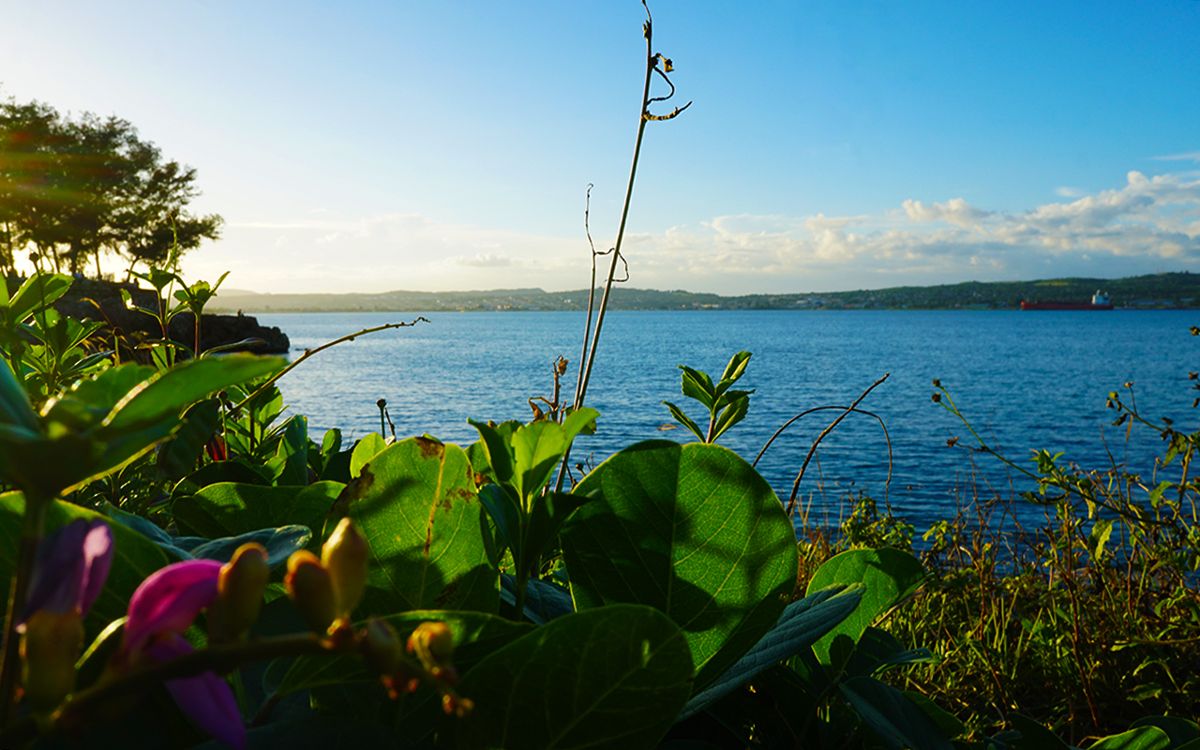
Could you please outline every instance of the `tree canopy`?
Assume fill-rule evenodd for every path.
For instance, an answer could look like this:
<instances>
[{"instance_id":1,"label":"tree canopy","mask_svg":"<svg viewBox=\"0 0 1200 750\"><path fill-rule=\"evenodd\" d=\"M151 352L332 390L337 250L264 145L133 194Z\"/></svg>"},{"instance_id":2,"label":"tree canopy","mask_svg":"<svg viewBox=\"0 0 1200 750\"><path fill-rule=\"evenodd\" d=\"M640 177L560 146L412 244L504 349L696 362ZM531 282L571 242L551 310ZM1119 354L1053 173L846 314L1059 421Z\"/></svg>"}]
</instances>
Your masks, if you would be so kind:
<instances>
[{"instance_id":1,"label":"tree canopy","mask_svg":"<svg viewBox=\"0 0 1200 750\"><path fill-rule=\"evenodd\" d=\"M131 268L139 262L174 265L180 254L197 247L204 239L216 239L222 221L220 215L193 215L186 207L198 194L195 169L164 158L157 146L140 138L134 126L126 120L87 113L76 117L64 116L51 106L38 102L20 103L10 100L0 101L0 273L14 273L22 251L58 269L81 273L89 261L94 259L98 273L100 256L106 251L128 258Z\"/></svg>"}]
</instances>

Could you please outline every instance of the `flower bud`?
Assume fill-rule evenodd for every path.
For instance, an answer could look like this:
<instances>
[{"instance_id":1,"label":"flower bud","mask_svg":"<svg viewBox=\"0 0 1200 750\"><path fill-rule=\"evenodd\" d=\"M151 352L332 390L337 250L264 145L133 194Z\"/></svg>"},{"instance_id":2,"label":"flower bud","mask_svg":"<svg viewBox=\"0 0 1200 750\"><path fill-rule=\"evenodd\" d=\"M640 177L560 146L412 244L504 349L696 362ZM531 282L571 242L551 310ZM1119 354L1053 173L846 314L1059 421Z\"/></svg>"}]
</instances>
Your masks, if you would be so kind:
<instances>
[{"instance_id":1,"label":"flower bud","mask_svg":"<svg viewBox=\"0 0 1200 750\"><path fill-rule=\"evenodd\" d=\"M442 622L431 621L420 623L409 637L407 647L408 651L416 656L427 670L441 672L443 667L448 666L452 657L454 648L453 636L448 626Z\"/></svg>"},{"instance_id":2,"label":"flower bud","mask_svg":"<svg viewBox=\"0 0 1200 750\"><path fill-rule=\"evenodd\" d=\"M58 613L41 609L27 620L20 648L23 670L23 680L26 699L35 710L49 710L58 705L74 688L76 672L75 664L83 645L84 634L81 616L73 611Z\"/></svg>"},{"instance_id":3,"label":"flower bud","mask_svg":"<svg viewBox=\"0 0 1200 750\"><path fill-rule=\"evenodd\" d=\"M364 659L371 669L382 676L392 676L401 669L403 662L403 651L399 636L395 629L386 621L372 618L366 624L362 637L361 646Z\"/></svg>"},{"instance_id":4,"label":"flower bud","mask_svg":"<svg viewBox=\"0 0 1200 750\"><path fill-rule=\"evenodd\" d=\"M289 596L310 628L319 633L325 633L337 615L333 586L329 573L314 554L302 549L292 554L288 562L288 570L284 582Z\"/></svg>"},{"instance_id":5,"label":"flower bud","mask_svg":"<svg viewBox=\"0 0 1200 750\"><path fill-rule=\"evenodd\" d=\"M215 643L229 642L237 639L247 632L257 619L263 602L263 593L270 576L270 572L266 550L261 544L247 543L238 548L230 561L221 568L218 580L218 595L207 611L208 628L211 640Z\"/></svg>"},{"instance_id":6,"label":"flower bud","mask_svg":"<svg viewBox=\"0 0 1200 750\"><path fill-rule=\"evenodd\" d=\"M321 562L328 571L333 585L337 616L348 617L361 598L366 584L370 548L366 540L354 526L350 518L343 518L323 546Z\"/></svg>"}]
</instances>

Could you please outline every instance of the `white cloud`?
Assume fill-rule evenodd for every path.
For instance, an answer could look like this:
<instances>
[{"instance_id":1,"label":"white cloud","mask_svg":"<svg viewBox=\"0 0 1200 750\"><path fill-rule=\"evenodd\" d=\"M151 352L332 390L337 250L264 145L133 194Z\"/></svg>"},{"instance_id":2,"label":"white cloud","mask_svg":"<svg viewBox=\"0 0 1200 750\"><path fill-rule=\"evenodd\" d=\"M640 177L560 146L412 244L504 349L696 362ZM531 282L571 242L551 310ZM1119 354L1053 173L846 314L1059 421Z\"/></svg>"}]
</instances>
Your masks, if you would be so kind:
<instances>
[{"instance_id":1,"label":"white cloud","mask_svg":"<svg viewBox=\"0 0 1200 750\"><path fill-rule=\"evenodd\" d=\"M634 286L730 292L822 290L983 279L1018 279L1070 274L1105 276L1200 268L1200 177L1182 173L1150 176L1131 170L1122 186L1012 212L987 210L958 197L942 201L907 199L892 211L856 216L723 215L692 225L677 226L655 233L630 231L624 249ZM584 287L590 262L585 239L443 223L417 214L397 213L362 218L230 223L224 240L189 260L189 269L213 276L230 267L234 286L275 291L379 291L405 288L438 290L538 286L552 290Z\"/></svg>"}]
</instances>

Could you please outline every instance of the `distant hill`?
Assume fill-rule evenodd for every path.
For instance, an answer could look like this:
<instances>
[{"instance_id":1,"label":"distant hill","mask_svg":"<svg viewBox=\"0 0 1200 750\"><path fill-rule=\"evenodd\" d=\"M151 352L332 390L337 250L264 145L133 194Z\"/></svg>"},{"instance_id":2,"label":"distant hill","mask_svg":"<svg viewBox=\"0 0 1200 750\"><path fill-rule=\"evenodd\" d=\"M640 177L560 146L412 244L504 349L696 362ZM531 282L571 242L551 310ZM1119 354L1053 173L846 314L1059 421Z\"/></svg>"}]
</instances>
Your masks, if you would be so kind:
<instances>
[{"instance_id":1,"label":"distant hill","mask_svg":"<svg viewBox=\"0 0 1200 750\"><path fill-rule=\"evenodd\" d=\"M1098 288L1108 293L1118 308L1187 308L1200 306L1200 273L1177 272L1114 279L1072 278L1008 282L971 282L933 286L912 286L870 290L729 296L714 294L615 287L610 307L621 310L772 309L1016 309L1022 299L1042 301L1087 301ZM325 311L376 311L380 312L433 311L533 311L578 310L586 308L587 290L549 292L536 288L499 290L439 292L395 291L370 294L262 294L237 290L222 291L210 306L214 311L277 312Z\"/></svg>"}]
</instances>

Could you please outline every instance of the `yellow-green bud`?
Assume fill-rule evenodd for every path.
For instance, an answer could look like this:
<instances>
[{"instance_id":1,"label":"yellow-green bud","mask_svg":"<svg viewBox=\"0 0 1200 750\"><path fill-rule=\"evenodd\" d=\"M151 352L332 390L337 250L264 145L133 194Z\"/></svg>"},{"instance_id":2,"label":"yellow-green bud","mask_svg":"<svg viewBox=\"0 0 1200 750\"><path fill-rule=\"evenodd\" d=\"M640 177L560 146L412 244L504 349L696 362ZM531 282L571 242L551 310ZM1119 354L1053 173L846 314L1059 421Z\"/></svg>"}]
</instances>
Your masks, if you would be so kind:
<instances>
[{"instance_id":1,"label":"yellow-green bud","mask_svg":"<svg viewBox=\"0 0 1200 750\"><path fill-rule=\"evenodd\" d=\"M366 584L370 549L366 540L358 531L349 518L343 518L323 546L321 562L328 571L333 584L337 613L338 617L348 617L361 598Z\"/></svg>"},{"instance_id":2,"label":"yellow-green bud","mask_svg":"<svg viewBox=\"0 0 1200 750\"><path fill-rule=\"evenodd\" d=\"M206 611L210 639L215 643L229 642L237 639L247 632L257 619L263 602L263 594L270 575L267 553L264 547L256 542L243 545L236 550L230 562L222 567L218 581L218 596Z\"/></svg>"},{"instance_id":3,"label":"yellow-green bud","mask_svg":"<svg viewBox=\"0 0 1200 750\"><path fill-rule=\"evenodd\" d=\"M285 577L285 586L290 597L304 619L311 629L319 633L325 633L337 615L333 586L329 573L314 554L304 549L292 554L288 562L288 571Z\"/></svg>"},{"instance_id":4,"label":"yellow-green bud","mask_svg":"<svg viewBox=\"0 0 1200 750\"><path fill-rule=\"evenodd\" d=\"M73 611L62 613L42 610L35 613L26 623L20 647L23 671L23 680L26 700L35 710L48 710L57 706L74 688L76 672L75 663L83 646L84 632L80 615Z\"/></svg>"},{"instance_id":5,"label":"yellow-green bud","mask_svg":"<svg viewBox=\"0 0 1200 750\"><path fill-rule=\"evenodd\" d=\"M401 668L403 663L403 649L398 633L390 624L383 620L372 618L366 623L361 642L363 657L372 670L383 676L395 675Z\"/></svg>"},{"instance_id":6,"label":"yellow-green bud","mask_svg":"<svg viewBox=\"0 0 1200 750\"><path fill-rule=\"evenodd\" d=\"M444 622L431 621L420 623L409 637L407 647L409 652L415 655L426 669L431 671L449 665L454 649L453 636L448 626Z\"/></svg>"}]
</instances>

